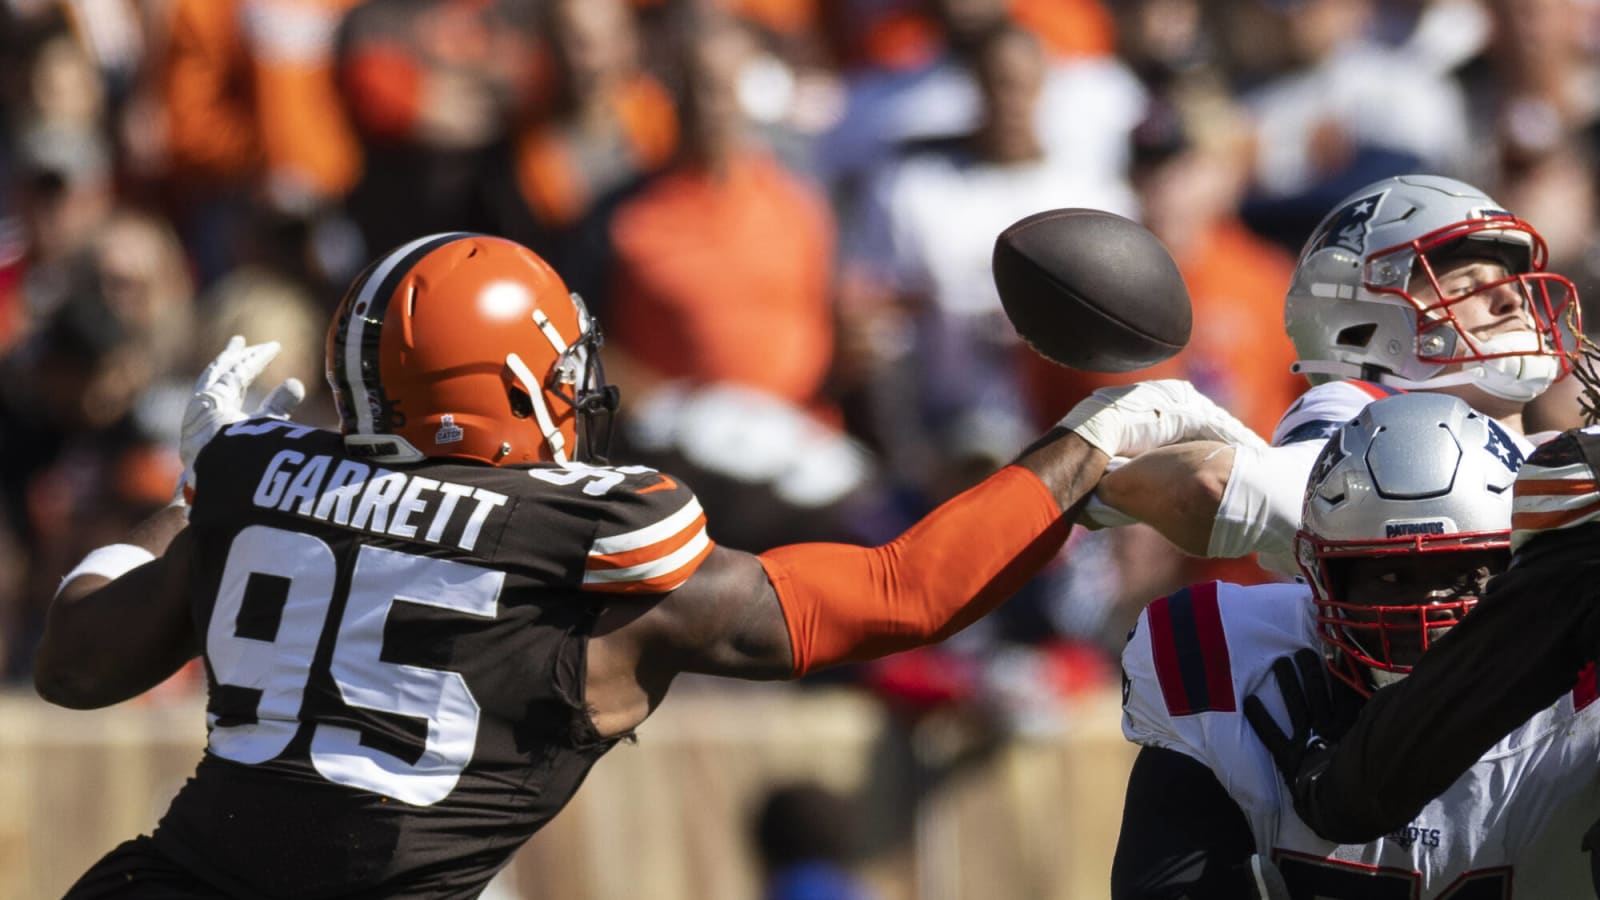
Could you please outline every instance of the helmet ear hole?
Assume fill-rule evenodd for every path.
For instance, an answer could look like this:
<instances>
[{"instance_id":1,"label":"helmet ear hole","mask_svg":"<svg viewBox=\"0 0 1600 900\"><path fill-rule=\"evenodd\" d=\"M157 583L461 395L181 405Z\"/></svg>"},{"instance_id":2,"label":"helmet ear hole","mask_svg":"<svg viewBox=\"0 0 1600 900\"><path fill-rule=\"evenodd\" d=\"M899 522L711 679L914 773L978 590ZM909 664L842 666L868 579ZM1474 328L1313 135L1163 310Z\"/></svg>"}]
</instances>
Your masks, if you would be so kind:
<instances>
[{"instance_id":1,"label":"helmet ear hole","mask_svg":"<svg viewBox=\"0 0 1600 900\"><path fill-rule=\"evenodd\" d=\"M1367 323L1348 327L1339 331L1335 339L1337 345L1344 347L1364 348L1368 346L1376 333L1377 323Z\"/></svg>"},{"instance_id":2,"label":"helmet ear hole","mask_svg":"<svg viewBox=\"0 0 1600 900\"><path fill-rule=\"evenodd\" d=\"M518 418L527 418L533 414L533 403L530 395L519 387L509 387L508 394L511 411Z\"/></svg>"}]
</instances>

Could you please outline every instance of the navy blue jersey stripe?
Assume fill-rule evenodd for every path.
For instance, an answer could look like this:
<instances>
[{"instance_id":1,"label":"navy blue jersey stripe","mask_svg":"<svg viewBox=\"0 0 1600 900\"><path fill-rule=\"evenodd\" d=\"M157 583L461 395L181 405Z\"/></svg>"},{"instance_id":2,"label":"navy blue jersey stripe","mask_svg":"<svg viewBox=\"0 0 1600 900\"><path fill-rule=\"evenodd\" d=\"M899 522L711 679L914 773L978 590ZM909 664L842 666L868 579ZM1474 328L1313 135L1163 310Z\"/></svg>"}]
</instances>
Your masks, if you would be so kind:
<instances>
[{"instance_id":1,"label":"navy blue jersey stripe","mask_svg":"<svg viewBox=\"0 0 1600 900\"><path fill-rule=\"evenodd\" d=\"M1210 698L1204 652L1201 643L1193 605L1193 596L1190 588L1184 588L1169 597L1168 611L1171 623L1171 634L1184 690L1190 710L1208 710L1214 708Z\"/></svg>"}]
</instances>

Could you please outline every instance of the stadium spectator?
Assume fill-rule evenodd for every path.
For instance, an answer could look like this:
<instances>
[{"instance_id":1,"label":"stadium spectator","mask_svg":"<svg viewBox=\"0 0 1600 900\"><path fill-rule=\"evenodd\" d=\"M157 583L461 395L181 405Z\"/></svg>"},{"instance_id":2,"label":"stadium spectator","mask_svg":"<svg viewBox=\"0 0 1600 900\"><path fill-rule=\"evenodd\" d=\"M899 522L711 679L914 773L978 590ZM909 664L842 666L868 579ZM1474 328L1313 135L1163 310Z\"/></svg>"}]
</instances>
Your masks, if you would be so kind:
<instances>
[{"instance_id":1,"label":"stadium spectator","mask_svg":"<svg viewBox=\"0 0 1600 900\"><path fill-rule=\"evenodd\" d=\"M850 870L861 850L860 819L849 799L813 782L797 782L773 786L762 799L752 822L753 839L761 861L765 882L762 900L869 900L873 895Z\"/></svg>"},{"instance_id":2,"label":"stadium spectator","mask_svg":"<svg viewBox=\"0 0 1600 900\"><path fill-rule=\"evenodd\" d=\"M682 146L674 165L618 209L613 225L617 270L608 309L614 347L647 372L647 379L688 378L698 382L725 381L756 388L801 408L818 406L832 351L831 276L834 227L822 195L782 167L761 147L751 142L736 95L737 78L753 47L745 30L731 19L715 16L678 34L682 81L678 85Z\"/></svg>"},{"instance_id":3,"label":"stadium spectator","mask_svg":"<svg viewBox=\"0 0 1600 900\"><path fill-rule=\"evenodd\" d=\"M151 471L147 465L128 466L148 449L168 447L179 417L161 415L161 385L177 371L179 354L187 352L193 301L179 243L165 223L137 213L121 212L111 217L63 266L63 282L33 331L0 361L5 383L0 395L0 463L8 528L25 555L23 591L2 614L13 626L0 628L13 641L8 668L14 678L25 670L42 615L63 566L111 528L113 532L149 512L147 478L125 479L124 474Z\"/></svg>"},{"instance_id":4,"label":"stadium spectator","mask_svg":"<svg viewBox=\"0 0 1600 900\"><path fill-rule=\"evenodd\" d=\"M533 104L539 82L537 20L525 3L509 0L485 3L468 0L370 0L352 9L342 22L337 48L338 83L363 151L363 173L345 199L344 207L360 234L363 255L402 243L417 232L463 229L501 233L512 226L501 218L504 199L518 196L506 144L514 122Z\"/></svg>"},{"instance_id":5,"label":"stadium spectator","mask_svg":"<svg viewBox=\"0 0 1600 900\"><path fill-rule=\"evenodd\" d=\"M896 328L909 335L897 344L859 342L897 355L868 363L885 395L872 400L874 437L901 471L917 480L915 487L936 499L1016 451L1026 434L1016 338L1002 311L989 268L995 236L1014 221L1047 206L1085 206L1132 214L1132 193L1093 178L1053 154L1040 137L1036 122L1047 63L1036 37L1013 25L988 32L969 56L983 96L982 119L973 133L927 145L878 173L846 241L855 283L883 285L883 295L852 298L844 304L845 324L854 329Z\"/></svg>"},{"instance_id":6,"label":"stadium spectator","mask_svg":"<svg viewBox=\"0 0 1600 900\"><path fill-rule=\"evenodd\" d=\"M507 196L504 233L532 247L564 273L569 285L596 305L593 311L602 317L612 262L609 244L610 212L645 179L665 166L677 147L679 126L671 97L658 80L642 68L638 31L631 8L622 0L554 0L543 8L543 31L554 68L546 102L513 135L512 155L518 192Z\"/></svg>"},{"instance_id":7,"label":"stadium spectator","mask_svg":"<svg viewBox=\"0 0 1600 900\"><path fill-rule=\"evenodd\" d=\"M110 148L96 130L63 125L40 125L23 131L18 142L16 166L17 227L8 265L7 290L0 297L0 347L7 346L30 331L34 321L47 317L70 276L70 261L108 217L116 204Z\"/></svg>"},{"instance_id":8,"label":"stadium spectator","mask_svg":"<svg viewBox=\"0 0 1600 900\"><path fill-rule=\"evenodd\" d=\"M327 392L319 387L326 382L322 362L327 318L322 309L300 283L270 270L253 267L239 267L217 282L200 299L197 347L222 347L233 334L255 343L275 341L284 349L263 371L259 379L268 384L278 384L295 377L308 391L296 414L300 421L320 427L333 427L338 420ZM183 371L199 371L208 360L191 358ZM190 385L184 385L182 403L186 405Z\"/></svg>"},{"instance_id":9,"label":"stadium spectator","mask_svg":"<svg viewBox=\"0 0 1600 900\"><path fill-rule=\"evenodd\" d=\"M1416 64L1416 60L1373 37L1374 0L1249 0L1248 6L1266 27L1252 37L1258 50L1279 55L1268 77L1240 95L1254 122L1256 152L1252 195L1245 215L1254 228L1292 248L1298 247L1325 211L1340 197L1379 178L1413 171L1452 175L1462 174L1470 144L1464 97L1458 84L1442 72Z\"/></svg>"},{"instance_id":10,"label":"stadium spectator","mask_svg":"<svg viewBox=\"0 0 1600 900\"><path fill-rule=\"evenodd\" d=\"M358 0L174 0L169 7L158 81L162 85L170 182L184 202L172 211L193 253L202 285L211 282L246 256L263 216L311 220L350 189L362 171L361 151L338 91L333 62L335 39L341 20Z\"/></svg>"},{"instance_id":11,"label":"stadium spectator","mask_svg":"<svg viewBox=\"0 0 1600 900\"><path fill-rule=\"evenodd\" d=\"M873 469L863 453L840 432L827 384L834 352L833 271L834 223L818 189L784 167L752 131L738 100L737 84L756 48L746 27L729 17L709 13L678 20L670 33L671 75L679 109L681 142L673 163L619 207L611 224L615 259L610 297L599 313L609 327L608 364L634 403L620 420L623 455L677 470L697 492L721 530L713 538L753 552L798 539L839 539L849 535L846 505Z\"/></svg>"},{"instance_id":12,"label":"stadium spectator","mask_svg":"<svg viewBox=\"0 0 1600 900\"><path fill-rule=\"evenodd\" d=\"M929 0L925 12L935 26L932 54L918 54L912 64L846 72L846 99L840 119L821 139L816 155L819 176L836 188L836 201L848 216L852 211L854 195L874 172L916 144L961 136L979 127L985 112L985 94L976 77L976 55L989 33L999 28L1036 26L1042 19L1035 11L1053 8L1065 21L1080 17L1104 21L1105 11L1080 2L1008 3L1003 0ZM1083 178L1118 185L1125 179L1127 133L1137 122L1144 98L1138 80L1119 60L1100 49L1059 59L1050 57L1043 37L1044 77L1034 109L1038 134L1053 158L1078 169ZM1090 45L1109 44L1109 29L1080 31Z\"/></svg>"}]
</instances>

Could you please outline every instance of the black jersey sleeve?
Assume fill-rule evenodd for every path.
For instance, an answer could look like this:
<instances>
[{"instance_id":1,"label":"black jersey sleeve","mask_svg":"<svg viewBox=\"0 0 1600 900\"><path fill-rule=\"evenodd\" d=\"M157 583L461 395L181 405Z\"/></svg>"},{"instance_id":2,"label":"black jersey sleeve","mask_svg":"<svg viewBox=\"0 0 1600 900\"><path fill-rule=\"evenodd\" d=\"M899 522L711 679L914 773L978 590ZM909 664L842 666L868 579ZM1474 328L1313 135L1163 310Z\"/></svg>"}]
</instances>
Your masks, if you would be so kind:
<instances>
[{"instance_id":1,"label":"black jersey sleeve","mask_svg":"<svg viewBox=\"0 0 1600 900\"><path fill-rule=\"evenodd\" d=\"M1364 843L1404 825L1506 734L1571 690L1600 645L1600 524L1590 524L1537 537L1521 548L1510 570L1495 579L1477 607L1425 653L1405 680L1376 692L1334 751L1327 766L1306 791L1302 818L1322 837L1344 843Z\"/></svg>"},{"instance_id":2,"label":"black jersey sleeve","mask_svg":"<svg viewBox=\"0 0 1600 900\"><path fill-rule=\"evenodd\" d=\"M1249 859L1255 853L1254 840L1243 813L1209 768L1191 757L1171 750L1145 746L1140 750L1130 775L1121 827L1111 873L1112 900L1232 900L1252 896L1247 877Z\"/></svg>"}]
</instances>

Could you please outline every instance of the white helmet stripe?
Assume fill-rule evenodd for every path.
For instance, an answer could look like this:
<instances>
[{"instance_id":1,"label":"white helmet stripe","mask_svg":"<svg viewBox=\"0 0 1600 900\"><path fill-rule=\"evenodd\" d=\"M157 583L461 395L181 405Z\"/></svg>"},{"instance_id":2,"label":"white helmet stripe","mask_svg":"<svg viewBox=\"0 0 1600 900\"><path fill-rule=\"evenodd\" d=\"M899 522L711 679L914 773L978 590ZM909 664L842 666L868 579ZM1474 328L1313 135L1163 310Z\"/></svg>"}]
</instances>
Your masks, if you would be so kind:
<instances>
[{"instance_id":1,"label":"white helmet stripe","mask_svg":"<svg viewBox=\"0 0 1600 900\"><path fill-rule=\"evenodd\" d=\"M374 430L370 389L363 375L362 362L365 333L369 320L369 315L356 313L386 300L386 294L394 289L389 277L397 271L409 271L410 266L400 267L405 261L458 238L471 236L467 231L425 235L399 247L376 264L351 305L343 336L344 364L344 379L350 391L349 403L356 418L355 434L371 434ZM371 317L381 324L381 316Z\"/></svg>"}]
</instances>

